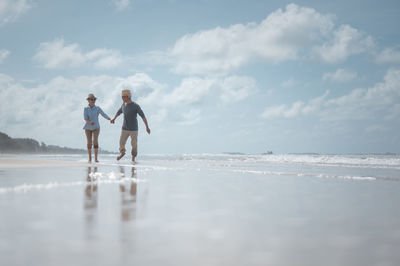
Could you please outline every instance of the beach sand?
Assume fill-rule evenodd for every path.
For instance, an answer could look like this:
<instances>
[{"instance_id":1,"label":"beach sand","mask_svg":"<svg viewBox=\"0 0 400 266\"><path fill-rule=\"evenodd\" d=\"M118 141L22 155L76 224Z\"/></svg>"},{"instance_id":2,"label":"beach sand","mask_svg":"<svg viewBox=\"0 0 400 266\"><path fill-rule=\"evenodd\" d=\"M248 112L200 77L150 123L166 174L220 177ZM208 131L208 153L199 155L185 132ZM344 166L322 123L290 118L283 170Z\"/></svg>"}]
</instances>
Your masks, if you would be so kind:
<instances>
[{"instance_id":1,"label":"beach sand","mask_svg":"<svg viewBox=\"0 0 400 266\"><path fill-rule=\"evenodd\" d=\"M88 164L85 157L60 157L16 156L11 158L0 158L0 211L1 215L0 238L0 265L179 265L305 265L397 265L400 261L400 218L400 194L399 172L398 168L350 167L299 163L267 162L253 158L200 156L140 157L134 166L128 159L116 163L114 156L102 156L100 164Z\"/></svg>"}]
</instances>

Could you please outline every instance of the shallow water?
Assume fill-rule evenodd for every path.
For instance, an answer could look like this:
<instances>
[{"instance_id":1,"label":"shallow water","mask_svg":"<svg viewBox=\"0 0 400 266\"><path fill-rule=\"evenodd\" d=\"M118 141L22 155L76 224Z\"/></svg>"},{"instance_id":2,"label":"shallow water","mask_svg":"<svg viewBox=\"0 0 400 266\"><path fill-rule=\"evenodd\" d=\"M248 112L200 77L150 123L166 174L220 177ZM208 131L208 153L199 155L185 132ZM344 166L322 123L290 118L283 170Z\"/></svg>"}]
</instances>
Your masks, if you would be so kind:
<instances>
[{"instance_id":1,"label":"shallow water","mask_svg":"<svg viewBox=\"0 0 400 266\"><path fill-rule=\"evenodd\" d=\"M400 160L399 156L279 155L150 155L140 157L134 166L127 160L117 163L112 156L101 155L101 163L90 166L6 169L0 169L0 265L125 265L129 263L137 265L398 265L400 261L400 209L397 205L400 201ZM19 156L24 158L85 161L85 157L60 155L56 156Z\"/></svg>"}]
</instances>

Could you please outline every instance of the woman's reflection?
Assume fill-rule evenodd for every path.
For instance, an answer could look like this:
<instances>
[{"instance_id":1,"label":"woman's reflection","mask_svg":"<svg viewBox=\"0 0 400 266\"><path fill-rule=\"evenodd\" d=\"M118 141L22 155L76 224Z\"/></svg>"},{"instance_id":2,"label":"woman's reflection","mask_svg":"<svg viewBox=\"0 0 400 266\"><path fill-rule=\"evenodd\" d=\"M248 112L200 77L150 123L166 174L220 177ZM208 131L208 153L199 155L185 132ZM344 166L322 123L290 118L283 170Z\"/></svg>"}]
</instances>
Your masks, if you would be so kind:
<instances>
[{"instance_id":1,"label":"woman's reflection","mask_svg":"<svg viewBox=\"0 0 400 266\"><path fill-rule=\"evenodd\" d=\"M86 180L87 184L85 188L85 196L84 207L86 214L86 219L88 223L92 223L95 217L95 213L93 212L97 209L98 195L98 187L97 180L95 175L97 172L97 167L94 167L93 171L92 173L91 167L88 167L87 176Z\"/></svg>"},{"instance_id":2,"label":"woman's reflection","mask_svg":"<svg viewBox=\"0 0 400 266\"><path fill-rule=\"evenodd\" d=\"M129 221L136 218L136 208L137 192L137 188L135 168L133 166L131 169L131 177L132 179L127 182L120 182L121 202L121 217L122 221ZM126 178L125 172L125 168L121 165L120 168L121 176L125 176Z\"/></svg>"}]
</instances>

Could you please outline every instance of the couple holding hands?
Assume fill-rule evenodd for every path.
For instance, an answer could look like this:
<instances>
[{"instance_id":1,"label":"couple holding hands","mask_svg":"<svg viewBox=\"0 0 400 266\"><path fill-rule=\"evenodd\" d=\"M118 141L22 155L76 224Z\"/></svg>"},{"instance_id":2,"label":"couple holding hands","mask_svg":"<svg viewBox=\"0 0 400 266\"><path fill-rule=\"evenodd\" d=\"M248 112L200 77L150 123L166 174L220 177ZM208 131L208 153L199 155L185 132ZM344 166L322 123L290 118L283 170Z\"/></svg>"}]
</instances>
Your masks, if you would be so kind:
<instances>
[{"instance_id":1,"label":"couple holding hands","mask_svg":"<svg viewBox=\"0 0 400 266\"><path fill-rule=\"evenodd\" d=\"M121 114L123 114L123 124L120 138L119 147L120 154L117 158L118 161L126 154L125 145L129 137L131 137L132 153L131 151L133 163L137 155L137 146L138 128L137 115L139 114L145 124L147 133L150 134L150 129L146 118L140 106L131 99L131 90L122 90L121 94L123 103L112 120L100 107L95 105L96 98L93 94L89 94L87 98L89 105L84 108L84 119L86 122L84 128L87 140L87 146L90 163L92 160L92 147L94 148L95 162L98 162L98 138L100 131L100 127L98 119L100 113L105 119L110 120L110 123L114 124L116 118Z\"/></svg>"}]
</instances>

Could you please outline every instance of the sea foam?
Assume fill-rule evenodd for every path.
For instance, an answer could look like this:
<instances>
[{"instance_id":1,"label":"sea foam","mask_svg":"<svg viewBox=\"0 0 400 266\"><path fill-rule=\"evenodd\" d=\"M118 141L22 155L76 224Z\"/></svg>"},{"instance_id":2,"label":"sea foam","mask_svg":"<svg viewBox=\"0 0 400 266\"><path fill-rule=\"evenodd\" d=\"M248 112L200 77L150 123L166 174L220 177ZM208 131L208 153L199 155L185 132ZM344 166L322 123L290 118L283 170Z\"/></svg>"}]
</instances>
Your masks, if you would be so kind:
<instances>
[{"instance_id":1,"label":"sea foam","mask_svg":"<svg viewBox=\"0 0 400 266\"><path fill-rule=\"evenodd\" d=\"M13 192L20 193L20 192L24 193L32 191L47 190L62 188L89 185L95 182L98 184L112 184L131 183L148 182L144 179L132 178L126 177L122 174L113 172L107 173L95 172L97 173L88 173L92 180L88 181L81 181L65 182L61 183L57 182L51 182L44 184L30 184L24 183L24 184L11 187L0 187L0 194L12 193Z\"/></svg>"}]
</instances>

